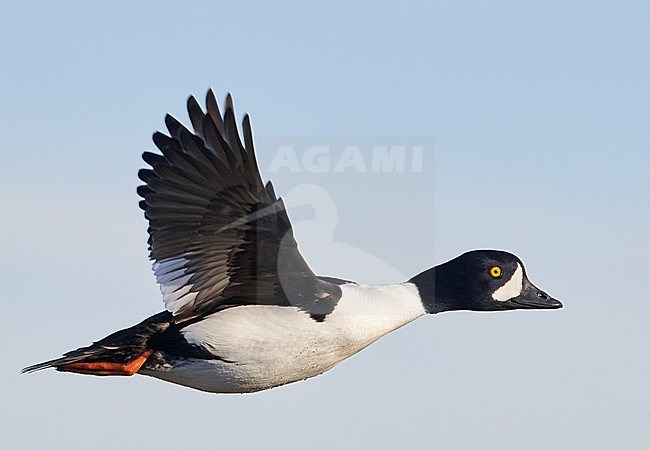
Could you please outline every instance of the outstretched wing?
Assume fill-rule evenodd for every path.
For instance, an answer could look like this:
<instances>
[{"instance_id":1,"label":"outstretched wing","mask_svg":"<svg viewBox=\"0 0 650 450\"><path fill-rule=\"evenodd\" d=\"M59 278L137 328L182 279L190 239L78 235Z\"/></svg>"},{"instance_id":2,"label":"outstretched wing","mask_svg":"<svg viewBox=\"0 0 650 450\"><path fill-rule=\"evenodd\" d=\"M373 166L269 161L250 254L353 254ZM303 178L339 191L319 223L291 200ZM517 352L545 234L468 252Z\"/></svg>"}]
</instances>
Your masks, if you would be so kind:
<instances>
[{"instance_id":1,"label":"outstretched wing","mask_svg":"<svg viewBox=\"0 0 650 450\"><path fill-rule=\"evenodd\" d=\"M158 132L153 135L153 141L162 154L145 152L142 159L152 167L139 171L139 178L146 183L137 189L143 200L139 203L149 221L150 255L166 308L172 313L177 323L235 306L256 304L300 307L319 321L333 310L341 294L339 287L315 276L299 253L283 201L277 198L270 182L264 187L259 171L254 151L249 116L243 118L243 144L237 129L231 96L227 97L223 117L211 89L206 100L207 112L203 111L193 96L189 98L187 105L193 133L168 114L165 121L170 136Z\"/></svg>"}]
</instances>

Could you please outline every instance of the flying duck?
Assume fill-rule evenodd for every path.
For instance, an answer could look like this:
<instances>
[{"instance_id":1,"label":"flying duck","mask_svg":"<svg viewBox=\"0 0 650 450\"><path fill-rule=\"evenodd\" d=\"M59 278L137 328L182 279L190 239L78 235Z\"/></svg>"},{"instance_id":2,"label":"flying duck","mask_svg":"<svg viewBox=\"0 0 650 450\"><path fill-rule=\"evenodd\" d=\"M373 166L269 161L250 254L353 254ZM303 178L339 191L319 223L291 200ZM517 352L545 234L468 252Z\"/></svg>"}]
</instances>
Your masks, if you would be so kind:
<instances>
[{"instance_id":1,"label":"flying duck","mask_svg":"<svg viewBox=\"0 0 650 450\"><path fill-rule=\"evenodd\" d=\"M139 170L141 206L149 223L149 251L166 309L131 327L116 332L91 345L66 353L63 357L28 367L22 372L31 372L52 367L59 371L102 376L130 376L137 373L212 393L246 393L269 389L322 374L385 335L422 316L455 310L498 311L521 309L558 309L563 305L530 283L522 261L511 253L494 250L474 250L425 271L401 284L373 286L315 275L300 254L283 201L277 196L271 183L263 184L256 159L249 116L243 118L243 143L238 132L231 96L227 96L223 115L213 93L209 89L204 112L194 97L189 97L187 105L193 133L168 114L165 120L168 134L156 132L152 138L160 153L144 152L143 159L151 168Z\"/></svg>"}]
</instances>

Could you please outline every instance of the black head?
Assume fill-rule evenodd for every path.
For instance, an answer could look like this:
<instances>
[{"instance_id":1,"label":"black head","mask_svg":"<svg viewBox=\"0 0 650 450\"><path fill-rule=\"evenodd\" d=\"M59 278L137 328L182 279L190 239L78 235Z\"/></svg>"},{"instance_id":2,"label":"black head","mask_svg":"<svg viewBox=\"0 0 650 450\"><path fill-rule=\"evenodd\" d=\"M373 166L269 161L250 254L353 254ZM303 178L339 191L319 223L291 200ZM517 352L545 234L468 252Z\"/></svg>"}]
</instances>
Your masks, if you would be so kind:
<instances>
[{"instance_id":1,"label":"black head","mask_svg":"<svg viewBox=\"0 0 650 450\"><path fill-rule=\"evenodd\" d=\"M417 286L428 313L457 310L494 311L521 309L553 309L562 308L562 303L554 299L533 285L528 278L522 261L514 255L507 252L494 250L474 250L466 253L452 260L428 270L409 280Z\"/></svg>"}]
</instances>

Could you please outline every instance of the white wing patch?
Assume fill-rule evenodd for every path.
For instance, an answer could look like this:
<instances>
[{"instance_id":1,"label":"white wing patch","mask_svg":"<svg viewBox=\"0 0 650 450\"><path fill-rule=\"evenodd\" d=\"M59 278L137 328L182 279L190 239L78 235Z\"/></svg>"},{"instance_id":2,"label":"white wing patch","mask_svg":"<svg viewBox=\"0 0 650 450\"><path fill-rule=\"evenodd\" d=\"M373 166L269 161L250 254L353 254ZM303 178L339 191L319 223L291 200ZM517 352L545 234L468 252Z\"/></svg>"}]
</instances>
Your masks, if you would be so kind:
<instances>
[{"instance_id":1,"label":"white wing patch","mask_svg":"<svg viewBox=\"0 0 650 450\"><path fill-rule=\"evenodd\" d=\"M185 253L179 257L171 258L158 261L153 264L153 269L160 287L166 309L174 315L181 308L194 300L198 293L190 291L194 284L187 284L192 275L187 273L188 270L187 265L190 261L187 257L191 256L191 253Z\"/></svg>"},{"instance_id":2,"label":"white wing patch","mask_svg":"<svg viewBox=\"0 0 650 450\"><path fill-rule=\"evenodd\" d=\"M492 295L493 299L500 302L504 302L512 299L520 295L522 291L523 287L523 270L519 262L515 271L510 279L502 286L495 291Z\"/></svg>"}]
</instances>

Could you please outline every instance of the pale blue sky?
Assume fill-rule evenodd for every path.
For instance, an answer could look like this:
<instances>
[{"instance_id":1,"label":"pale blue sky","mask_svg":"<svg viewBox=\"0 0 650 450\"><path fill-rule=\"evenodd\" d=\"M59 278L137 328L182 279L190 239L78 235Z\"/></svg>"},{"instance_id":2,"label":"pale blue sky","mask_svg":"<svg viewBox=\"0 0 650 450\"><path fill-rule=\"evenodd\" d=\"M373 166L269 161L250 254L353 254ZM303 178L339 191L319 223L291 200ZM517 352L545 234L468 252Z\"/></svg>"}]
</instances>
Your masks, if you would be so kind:
<instances>
[{"instance_id":1,"label":"pale blue sky","mask_svg":"<svg viewBox=\"0 0 650 450\"><path fill-rule=\"evenodd\" d=\"M0 20L1 88L0 269L5 317L0 336L4 342L0 372L0 441L8 448L114 446L228 448L540 448L650 448L650 295L648 290L650 209L650 5L642 1L546 2L190 2L3 2ZM135 194L141 151L152 148L150 133L162 127L166 111L187 122L183 104L190 93L202 99L209 86L221 97L232 91L238 114L251 113L263 173L272 164L279 140L323 139L399 143L422 139L433 143L424 156L422 173L292 172L283 169L270 174L280 195L292 193L297 205L312 202L313 210L295 210L296 236L310 264L320 272L371 282L392 281L398 272L409 276L473 248L503 248L523 258L532 281L565 303L565 310L492 314L452 313L424 318L387 337L320 378L249 396L208 395L143 377L104 379L49 372L19 377L21 367L55 356L134 323L164 308L147 259L146 228Z\"/></svg>"}]
</instances>

